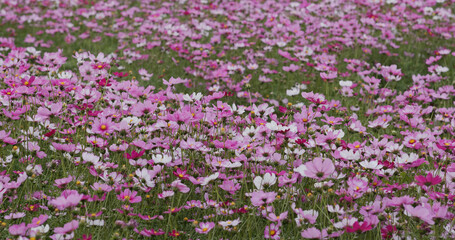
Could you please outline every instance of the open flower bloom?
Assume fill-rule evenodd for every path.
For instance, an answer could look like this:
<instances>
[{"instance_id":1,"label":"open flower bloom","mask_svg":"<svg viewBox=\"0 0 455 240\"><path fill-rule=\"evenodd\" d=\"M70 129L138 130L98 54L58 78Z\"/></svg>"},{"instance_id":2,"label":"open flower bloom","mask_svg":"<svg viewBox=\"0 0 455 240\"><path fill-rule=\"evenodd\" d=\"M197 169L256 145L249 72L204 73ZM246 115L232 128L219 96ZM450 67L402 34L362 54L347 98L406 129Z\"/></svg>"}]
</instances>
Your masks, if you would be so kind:
<instances>
[{"instance_id":1,"label":"open flower bloom","mask_svg":"<svg viewBox=\"0 0 455 240\"><path fill-rule=\"evenodd\" d=\"M128 189L125 189L121 194L117 195L117 198L122 201L124 202L126 201L130 203L136 203L141 202L142 198L139 196L137 196L137 191L132 191Z\"/></svg>"},{"instance_id":2,"label":"open flower bloom","mask_svg":"<svg viewBox=\"0 0 455 240\"><path fill-rule=\"evenodd\" d=\"M258 176L254 178L253 182L257 189L261 190L264 189L265 186L270 186L275 184L277 180L277 178L275 174L273 173L267 173L262 177Z\"/></svg>"},{"instance_id":3,"label":"open flower bloom","mask_svg":"<svg viewBox=\"0 0 455 240\"><path fill-rule=\"evenodd\" d=\"M335 169L335 167L331 159L325 159L318 157L311 161L306 163L304 168L300 168L296 169L302 176L307 177L308 177L319 180L319 181L323 180L327 178L334 173Z\"/></svg>"},{"instance_id":4,"label":"open flower bloom","mask_svg":"<svg viewBox=\"0 0 455 240\"><path fill-rule=\"evenodd\" d=\"M215 223L213 222L208 222L206 223L202 222L199 224L199 228L197 228L194 230L198 233L203 234L208 234L209 231L215 227Z\"/></svg>"}]
</instances>

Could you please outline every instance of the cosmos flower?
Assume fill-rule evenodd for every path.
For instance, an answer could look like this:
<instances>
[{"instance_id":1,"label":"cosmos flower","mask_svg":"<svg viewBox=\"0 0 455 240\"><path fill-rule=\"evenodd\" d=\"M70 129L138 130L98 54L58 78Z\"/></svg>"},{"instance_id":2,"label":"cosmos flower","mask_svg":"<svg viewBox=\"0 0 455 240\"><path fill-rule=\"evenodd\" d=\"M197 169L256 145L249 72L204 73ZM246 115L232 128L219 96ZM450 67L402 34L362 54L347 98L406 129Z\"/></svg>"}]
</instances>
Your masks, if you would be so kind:
<instances>
[{"instance_id":1,"label":"cosmos flower","mask_svg":"<svg viewBox=\"0 0 455 240\"><path fill-rule=\"evenodd\" d=\"M199 222L199 227L195 229L196 232L202 234L208 234L209 231L210 233L210 229L211 230L215 227L215 223L213 222L201 222L200 224Z\"/></svg>"},{"instance_id":2,"label":"cosmos flower","mask_svg":"<svg viewBox=\"0 0 455 240\"><path fill-rule=\"evenodd\" d=\"M138 192L136 191L132 191L128 189L125 189L125 190L118 195L117 194L117 199L124 202L135 203L141 202L142 200L141 196L137 196Z\"/></svg>"},{"instance_id":3,"label":"cosmos flower","mask_svg":"<svg viewBox=\"0 0 455 240\"><path fill-rule=\"evenodd\" d=\"M334 173L335 169L335 167L332 161L333 160L320 158L318 157L309 162L305 164L305 169L300 169L299 173L301 173L303 177L308 177L319 180L319 181L323 180L327 178L332 174Z\"/></svg>"},{"instance_id":4,"label":"cosmos flower","mask_svg":"<svg viewBox=\"0 0 455 240\"><path fill-rule=\"evenodd\" d=\"M264 238L269 239L273 239L275 240L280 239L280 233L281 233L280 229L280 225L279 223L277 224L271 223L270 225L265 227L264 234Z\"/></svg>"}]
</instances>

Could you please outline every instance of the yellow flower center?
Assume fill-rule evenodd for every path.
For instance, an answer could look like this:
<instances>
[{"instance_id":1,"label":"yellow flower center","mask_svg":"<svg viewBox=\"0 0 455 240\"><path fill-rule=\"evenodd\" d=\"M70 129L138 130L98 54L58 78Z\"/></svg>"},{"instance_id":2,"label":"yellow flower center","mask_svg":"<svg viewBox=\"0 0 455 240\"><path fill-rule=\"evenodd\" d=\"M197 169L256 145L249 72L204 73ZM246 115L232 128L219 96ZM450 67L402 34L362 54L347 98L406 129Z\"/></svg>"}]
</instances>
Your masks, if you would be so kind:
<instances>
[{"instance_id":1,"label":"yellow flower center","mask_svg":"<svg viewBox=\"0 0 455 240\"><path fill-rule=\"evenodd\" d=\"M102 124L100 128L102 129L100 130L106 130L107 128L107 126L103 124L103 126Z\"/></svg>"},{"instance_id":2,"label":"yellow flower center","mask_svg":"<svg viewBox=\"0 0 455 240\"><path fill-rule=\"evenodd\" d=\"M273 236L277 233L276 232L275 230L271 230L270 233L271 236Z\"/></svg>"},{"instance_id":3,"label":"yellow flower center","mask_svg":"<svg viewBox=\"0 0 455 240\"><path fill-rule=\"evenodd\" d=\"M410 142L408 143L412 144L416 142L416 140L412 139L408 141Z\"/></svg>"},{"instance_id":4,"label":"yellow flower center","mask_svg":"<svg viewBox=\"0 0 455 240\"><path fill-rule=\"evenodd\" d=\"M202 229L204 233L205 232L209 229L207 228L204 228Z\"/></svg>"}]
</instances>

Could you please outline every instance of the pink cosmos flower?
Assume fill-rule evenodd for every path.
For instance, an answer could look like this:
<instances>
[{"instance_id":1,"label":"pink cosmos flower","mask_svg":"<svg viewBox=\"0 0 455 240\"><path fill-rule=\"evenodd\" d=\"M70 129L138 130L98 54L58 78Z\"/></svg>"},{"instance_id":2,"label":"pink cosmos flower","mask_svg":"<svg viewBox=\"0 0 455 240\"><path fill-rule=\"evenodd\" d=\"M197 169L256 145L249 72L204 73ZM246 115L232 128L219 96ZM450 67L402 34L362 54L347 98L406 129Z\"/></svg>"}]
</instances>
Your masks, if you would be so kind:
<instances>
[{"instance_id":1,"label":"pink cosmos flower","mask_svg":"<svg viewBox=\"0 0 455 240\"><path fill-rule=\"evenodd\" d=\"M235 194L235 192L241 188L241 187L240 183L237 183L231 180L226 180L228 179L224 180L222 184L218 186L222 189L230 193L231 194Z\"/></svg>"},{"instance_id":2,"label":"pink cosmos flower","mask_svg":"<svg viewBox=\"0 0 455 240\"><path fill-rule=\"evenodd\" d=\"M179 207L181 208L173 208L169 209L163 213L168 213L169 214L178 212L184 207Z\"/></svg>"},{"instance_id":3,"label":"pink cosmos flower","mask_svg":"<svg viewBox=\"0 0 455 240\"><path fill-rule=\"evenodd\" d=\"M68 177L60 179L56 179L55 182L54 186L57 186L58 188L62 188L72 181L73 179L73 178L70 174Z\"/></svg>"},{"instance_id":4,"label":"pink cosmos flower","mask_svg":"<svg viewBox=\"0 0 455 240\"><path fill-rule=\"evenodd\" d=\"M148 230L145 228L141 231L137 230L137 228L135 228L134 231L141 235L149 237L152 236L164 235L166 232L161 229L157 230L152 229Z\"/></svg>"},{"instance_id":5,"label":"pink cosmos flower","mask_svg":"<svg viewBox=\"0 0 455 240\"><path fill-rule=\"evenodd\" d=\"M12 213L8 215L7 215L3 218L8 219L18 219L22 218L26 216L26 214L22 212L15 212L17 213Z\"/></svg>"},{"instance_id":6,"label":"pink cosmos flower","mask_svg":"<svg viewBox=\"0 0 455 240\"><path fill-rule=\"evenodd\" d=\"M39 226L45 223L47 220L49 216L44 214L41 215L37 218L33 218L31 223L26 226L29 228L34 228Z\"/></svg>"},{"instance_id":7,"label":"pink cosmos flower","mask_svg":"<svg viewBox=\"0 0 455 240\"><path fill-rule=\"evenodd\" d=\"M122 201L124 202L127 201L130 203L136 203L141 202L142 198L139 196L137 196L137 191L132 191L128 189L125 189L121 194L117 195L117 198Z\"/></svg>"},{"instance_id":8,"label":"pink cosmos flower","mask_svg":"<svg viewBox=\"0 0 455 240\"><path fill-rule=\"evenodd\" d=\"M310 239L327 239L328 235L326 228L321 231L318 229L314 227L311 228L307 229L302 232L301 235L303 238Z\"/></svg>"},{"instance_id":9,"label":"pink cosmos flower","mask_svg":"<svg viewBox=\"0 0 455 240\"><path fill-rule=\"evenodd\" d=\"M424 206L420 206L414 207L411 205L404 204L405 213L406 215L415 217L419 218L428 224L433 225L435 224L434 219L433 221L434 215L434 214L431 208L432 207L428 205Z\"/></svg>"},{"instance_id":10,"label":"pink cosmos flower","mask_svg":"<svg viewBox=\"0 0 455 240\"><path fill-rule=\"evenodd\" d=\"M54 232L57 234L66 234L75 230L79 227L79 221L75 220L74 220L70 222L65 224L63 227L58 227L54 229Z\"/></svg>"},{"instance_id":11,"label":"pink cosmos flower","mask_svg":"<svg viewBox=\"0 0 455 240\"><path fill-rule=\"evenodd\" d=\"M83 195L78 193L76 190L66 190L62 192L61 196L56 198L49 201L49 204L55 206L58 210L63 210L69 207L73 207L77 206L82 199Z\"/></svg>"},{"instance_id":12,"label":"pink cosmos flower","mask_svg":"<svg viewBox=\"0 0 455 240\"><path fill-rule=\"evenodd\" d=\"M153 114L157 108L158 106L158 104L156 103L152 103L152 102L148 100L143 103L138 103L132 106L131 110L131 114L132 114L135 116L140 117L144 115Z\"/></svg>"},{"instance_id":13,"label":"pink cosmos flower","mask_svg":"<svg viewBox=\"0 0 455 240\"><path fill-rule=\"evenodd\" d=\"M368 189L368 182L356 177L352 177L347 180L348 189L348 193L352 196L356 198L358 198L362 196Z\"/></svg>"},{"instance_id":14,"label":"pink cosmos flower","mask_svg":"<svg viewBox=\"0 0 455 240\"><path fill-rule=\"evenodd\" d=\"M194 230L198 233L203 234L208 234L209 231L215 227L215 223L213 222L208 222L206 223L202 222L199 224L199 228L197 228Z\"/></svg>"},{"instance_id":15,"label":"pink cosmos flower","mask_svg":"<svg viewBox=\"0 0 455 240\"><path fill-rule=\"evenodd\" d=\"M288 211L286 211L282 213L278 216L274 213L270 213L266 218L271 221L273 222L277 222L279 223L284 220L287 219L288 213Z\"/></svg>"},{"instance_id":16,"label":"pink cosmos flower","mask_svg":"<svg viewBox=\"0 0 455 240\"><path fill-rule=\"evenodd\" d=\"M96 182L91 186L93 190L97 191L101 191L108 192L112 191L113 188L112 187L108 185L103 183Z\"/></svg>"},{"instance_id":17,"label":"pink cosmos flower","mask_svg":"<svg viewBox=\"0 0 455 240\"><path fill-rule=\"evenodd\" d=\"M109 118L103 118L99 119L96 119L93 124L92 127L92 132L95 133L103 135L113 134L112 133L117 130L116 123L114 122Z\"/></svg>"},{"instance_id":18,"label":"pink cosmos flower","mask_svg":"<svg viewBox=\"0 0 455 240\"><path fill-rule=\"evenodd\" d=\"M278 224L275 224L273 223L268 226L265 227L264 234L264 238L269 239L273 239L275 240L280 239L279 233L280 235L280 231L281 232L279 228L280 226L279 222Z\"/></svg>"},{"instance_id":19,"label":"pink cosmos flower","mask_svg":"<svg viewBox=\"0 0 455 240\"><path fill-rule=\"evenodd\" d=\"M17 140L14 139L10 137L9 136L11 132L12 131L6 132L5 130L1 130L0 133L0 140L4 142L12 145L17 143Z\"/></svg>"},{"instance_id":20,"label":"pink cosmos flower","mask_svg":"<svg viewBox=\"0 0 455 240\"><path fill-rule=\"evenodd\" d=\"M296 212L297 218L296 217L295 220L297 225L300 226L302 222L307 221L311 224L315 224L319 214L318 211L312 210L305 210L305 211L300 208L296 208L298 209L294 209L295 214Z\"/></svg>"},{"instance_id":21,"label":"pink cosmos flower","mask_svg":"<svg viewBox=\"0 0 455 240\"><path fill-rule=\"evenodd\" d=\"M324 95L318 93L308 92L302 92L301 94L303 98L304 98L314 103L319 104L325 104L327 102Z\"/></svg>"},{"instance_id":22,"label":"pink cosmos flower","mask_svg":"<svg viewBox=\"0 0 455 240\"><path fill-rule=\"evenodd\" d=\"M63 106L63 102L57 102L59 103L54 103L49 105L49 109L45 107L39 107L37 111L36 119L43 121L50 118L51 116L55 116L59 115L61 110Z\"/></svg>"},{"instance_id":23,"label":"pink cosmos flower","mask_svg":"<svg viewBox=\"0 0 455 240\"><path fill-rule=\"evenodd\" d=\"M28 228L25 223L23 223L19 224L11 225L9 228L9 233L12 235L16 235L25 236L26 232Z\"/></svg>"},{"instance_id":24,"label":"pink cosmos flower","mask_svg":"<svg viewBox=\"0 0 455 240\"><path fill-rule=\"evenodd\" d=\"M319 180L320 181L325 179L335 172L335 167L331 159L325 159L318 157L312 161L305 164L306 169L304 171L305 176L308 177Z\"/></svg>"},{"instance_id":25,"label":"pink cosmos flower","mask_svg":"<svg viewBox=\"0 0 455 240\"><path fill-rule=\"evenodd\" d=\"M267 192L260 191L256 192L250 193L247 195L251 196L251 201L254 207L255 206L262 206L262 205L271 203L276 200L277 193L273 192Z\"/></svg>"},{"instance_id":26,"label":"pink cosmos flower","mask_svg":"<svg viewBox=\"0 0 455 240\"><path fill-rule=\"evenodd\" d=\"M190 190L190 188L184 184L182 183L180 179L178 179L174 181L171 184L171 186L177 188L180 192L184 193L188 193Z\"/></svg>"},{"instance_id":27,"label":"pink cosmos flower","mask_svg":"<svg viewBox=\"0 0 455 240\"><path fill-rule=\"evenodd\" d=\"M54 142L51 143L53 147L57 150L60 150L68 152L74 152L76 149L76 145L72 144L62 144Z\"/></svg>"},{"instance_id":28,"label":"pink cosmos flower","mask_svg":"<svg viewBox=\"0 0 455 240\"><path fill-rule=\"evenodd\" d=\"M166 191L161 192L163 193L158 194L158 198L161 199L173 196L175 194L174 191L170 190Z\"/></svg>"}]
</instances>

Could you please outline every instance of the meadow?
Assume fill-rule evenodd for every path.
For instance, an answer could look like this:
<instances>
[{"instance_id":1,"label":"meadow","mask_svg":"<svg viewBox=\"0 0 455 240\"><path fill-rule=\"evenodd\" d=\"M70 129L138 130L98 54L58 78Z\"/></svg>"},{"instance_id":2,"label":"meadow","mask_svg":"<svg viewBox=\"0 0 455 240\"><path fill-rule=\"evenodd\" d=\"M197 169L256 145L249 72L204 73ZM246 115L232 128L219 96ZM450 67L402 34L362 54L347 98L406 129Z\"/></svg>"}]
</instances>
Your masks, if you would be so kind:
<instances>
[{"instance_id":1,"label":"meadow","mask_svg":"<svg viewBox=\"0 0 455 240\"><path fill-rule=\"evenodd\" d=\"M150 0L133 1L119 0L98 1L82 0L1 0L0 8L0 239L7 239L225 239L455 239L455 233L455 0L279 0L186 0L172 1Z\"/></svg>"}]
</instances>

